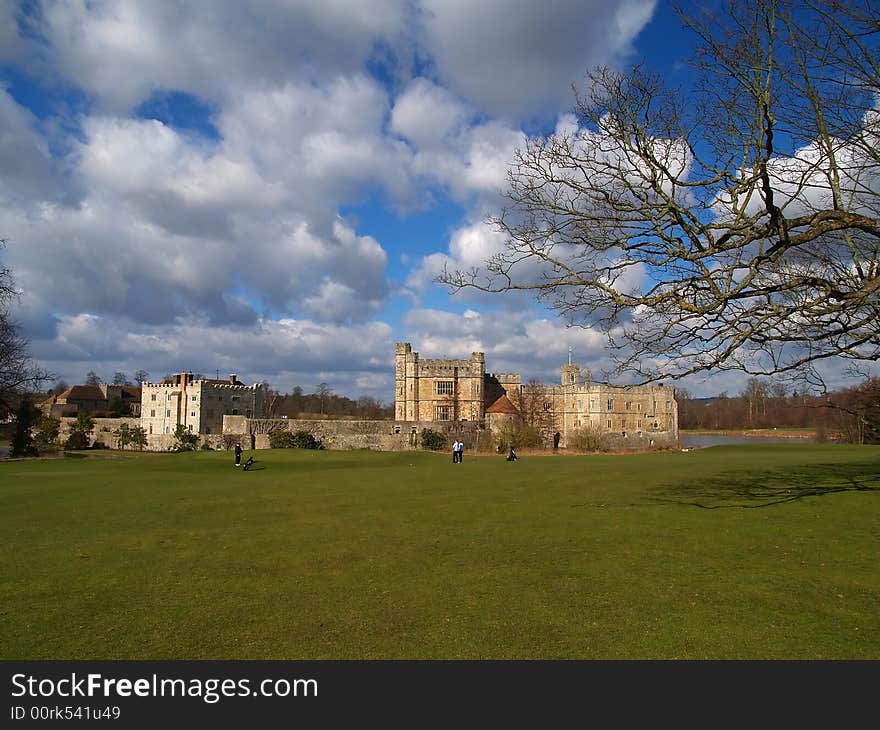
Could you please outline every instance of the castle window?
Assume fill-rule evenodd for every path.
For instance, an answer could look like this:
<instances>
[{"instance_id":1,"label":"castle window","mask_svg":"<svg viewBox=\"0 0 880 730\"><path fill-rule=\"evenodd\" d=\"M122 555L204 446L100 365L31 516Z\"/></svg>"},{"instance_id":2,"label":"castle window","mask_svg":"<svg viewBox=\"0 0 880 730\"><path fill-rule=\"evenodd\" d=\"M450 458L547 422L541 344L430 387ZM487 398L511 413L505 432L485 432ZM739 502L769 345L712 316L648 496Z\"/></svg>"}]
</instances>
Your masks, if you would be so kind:
<instances>
[{"instance_id":1,"label":"castle window","mask_svg":"<svg viewBox=\"0 0 880 730\"><path fill-rule=\"evenodd\" d=\"M613 420L609 419L607 421L607 428L610 430L612 427L612 421Z\"/></svg>"},{"instance_id":2,"label":"castle window","mask_svg":"<svg viewBox=\"0 0 880 730\"><path fill-rule=\"evenodd\" d=\"M632 401L626 401L625 403L625 407L627 410L631 410L632 408Z\"/></svg>"},{"instance_id":3,"label":"castle window","mask_svg":"<svg viewBox=\"0 0 880 730\"><path fill-rule=\"evenodd\" d=\"M170 409L167 409L166 412L166 417L170 417L171 416L171 412Z\"/></svg>"},{"instance_id":4,"label":"castle window","mask_svg":"<svg viewBox=\"0 0 880 730\"><path fill-rule=\"evenodd\" d=\"M609 411L613 410L614 404L614 400L612 399L608 399L607 402L607 410L609 410Z\"/></svg>"},{"instance_id":5,"label":"castle window","mask_svg":"<svg viewBox=\"0 0 880 730\"><path fill-rule=\"evenodd\" d=\"M192 395L190 400L194 402L197 401L197 397L196 395Z\"/></svg>"},{"instance_id":6,"label":"castle window","mask_svg":"<svg viewBox=\"0 0 880 730\"><path fill-rule=\"evenodd\" d=\"M151 394L151 401L156 401L157 397L156 394Z\"/></svg>"},{"instance_id":7,"label":"castle window","mask_svg":"<svg viewBox=\"0 0 880 730\"><path fill-rule=\"evenodd\" d=\"M151 417L155 417L155 409L151 409L150 411L150 415Z\"/></svg>"},{"instance_id":8,"label":"castle window","mask_svg":"<svg viewBox=\"0 0 880 730\"><path fill-rule=\"evenodd\" d=\"M637 403L637 410L640 411L641 411L641 402Z\"/></svg>"},{"instance_id":9,"label":"castle window","mask_svg":"<svg viewBox=\"0 0 880 730\"><path fill-rule=\"evenodd\" d=\"M435 406L434 411L434 421L444 421L451 420L452 416L452 406Z\"/></svg>"},{"instance_id":10,"label":"castle window","mask_svg":"<svg viewBox=\"0 0 880 730\"><path fill-rule=\"evenodd\" d=\"M592 398L589 402L589 406L590 410L593 410L595 407L595 402Z\"/></svg>"},{"instance_id":11,"label":"castle window","mask_svg":"<svg viewBox=\"0 0 880 730\"><path fill-rule=\"evenodd\" d=\"M454 381L435 381L435 395L452 395L454 392Z\"/></svg>"},{"instance_id":12,"label":"castle window","mask_svg":"<svg viewBox=\"0 0 880 730\"><path fill-rule=\"evenodd\" d=\"M549 402L544 402L543 405L543 409L546 411L550 411L553 405Z\"/></svg>"},{"instance_id":13,"label":"castle window","mask_svg":"<svg viewBox=\"0 0 880 730\"><path fill-rule=\"evenodd\" d=\"M239 396L235 395L233 395L231 399L233 400L231 401L235 401L239 400Z\"/></svg>"},{"instance_id":14,"label":"castle window","mask_svg":"<svg viewBox=\"0 0 880 730\"><path fill-rule=\"evenodd\" d=\"M666 410L669 410L670 408L670 402L668 399L665 403Z\"/></svg>"},{"instance_id":15,"label":"castle window","mask_svg":"<svg viewBox=\"0 0 880 730\"><path fill-rule=\"evenodd\" d=\"M195 411L191 411L191 417L196 417L196 413Z\"/></svg>"}]
</instances>

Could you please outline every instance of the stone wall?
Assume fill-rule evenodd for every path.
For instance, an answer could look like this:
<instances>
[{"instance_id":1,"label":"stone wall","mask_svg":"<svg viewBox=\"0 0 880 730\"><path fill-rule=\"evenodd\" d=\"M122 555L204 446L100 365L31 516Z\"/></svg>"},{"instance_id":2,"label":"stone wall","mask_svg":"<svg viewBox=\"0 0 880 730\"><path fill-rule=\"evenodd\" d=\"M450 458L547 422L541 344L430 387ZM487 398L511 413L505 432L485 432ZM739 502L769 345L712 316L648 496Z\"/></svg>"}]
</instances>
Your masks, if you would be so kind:
<instances>
[{"instance_id":1,"label":"stone wall","mask_svg":"<svg viewBox=\"0 0 880 730\"><path fill-rule=\"evenodd\" d=\"M366 449L388 451L421 450L421 433L426 428L447 434L449 446L456 437L464 440L466 448L473 448L481 428L480 424L473 422L454 423L347 420L250 419L239 416L224 416L223 433L241 435L244 448L250 448L252 434L255 449L269 448L269 435L276 431L288 431L292 433L302 430L311 434L323 444L324 448L337 450ZM222 437L218 437L218 443L222 443Z\"/></svg>"},{"instance_id":2,"label":"stone wall","mask_svg":"<svg viewBox=\"0 0 880 730\"><path fill-rule=\"evenodd\" d=\"M140 419L135 417L123 417L119 418L93 418L95 426L91 436L91 443L98 442L108 448L116 448L116 438L112 433L124 423L131 427L140 426ZM60 419L61 423L59 431L59 443L63 444L69 436L71 424L76 423L76 418L68 417L64 417Z\"/></svg>"}]
</instances>

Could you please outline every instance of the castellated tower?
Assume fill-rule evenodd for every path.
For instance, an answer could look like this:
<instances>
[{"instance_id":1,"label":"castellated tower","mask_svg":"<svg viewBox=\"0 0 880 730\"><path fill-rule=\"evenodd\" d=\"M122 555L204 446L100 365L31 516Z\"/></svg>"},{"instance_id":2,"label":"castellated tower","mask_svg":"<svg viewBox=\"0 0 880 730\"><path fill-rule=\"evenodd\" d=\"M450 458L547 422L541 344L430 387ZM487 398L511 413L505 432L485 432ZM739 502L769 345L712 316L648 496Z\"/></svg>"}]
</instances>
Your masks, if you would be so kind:
<instances>
[{"instance_id":1,"label":"castellated tower","mask_svg":"<svg viewBox=\"0 0 880 730\"><path fill-rule=\"evenodd\" d=\"M485 371L485 358L482 352L473 352L469 360L444 359L440 360L422 360L417 352L413 352L410 343L396 343L395 364L395 419L401 421L474 421L483 419L483 382Z\"/></svg>"},{"instance_id":2,"label":"castellated tower","mask_svg":"<svg viewBox=\"0 0 880 730\"><path fill-rule=\"evenodd\" d=\"M562 387L578 387L580 384L580 366L578 365L571 364L561 366L561 383Z\"/></svg>"}]
</instances>

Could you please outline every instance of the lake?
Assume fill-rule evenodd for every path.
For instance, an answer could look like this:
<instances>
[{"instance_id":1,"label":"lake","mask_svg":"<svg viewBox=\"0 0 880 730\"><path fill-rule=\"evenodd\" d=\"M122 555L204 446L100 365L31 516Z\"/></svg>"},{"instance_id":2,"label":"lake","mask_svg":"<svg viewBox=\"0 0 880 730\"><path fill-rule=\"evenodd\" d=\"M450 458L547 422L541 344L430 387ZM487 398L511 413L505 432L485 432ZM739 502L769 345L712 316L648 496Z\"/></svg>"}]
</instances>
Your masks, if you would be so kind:
<instances>
[{"instance_id":1,"label":"lake","mask_svg":"<svg viewBox=\"0 0 880 730\"><path fill-rule=\"evenodd\" d=\"M815 438L811 437L805 438L791 438L764 436L739 436L704 434L684 434L679 435L683 448L708 447L721 445L748 444L783 443L792 444L810 444L815 443Z\"/></svg>"}]
</instances>

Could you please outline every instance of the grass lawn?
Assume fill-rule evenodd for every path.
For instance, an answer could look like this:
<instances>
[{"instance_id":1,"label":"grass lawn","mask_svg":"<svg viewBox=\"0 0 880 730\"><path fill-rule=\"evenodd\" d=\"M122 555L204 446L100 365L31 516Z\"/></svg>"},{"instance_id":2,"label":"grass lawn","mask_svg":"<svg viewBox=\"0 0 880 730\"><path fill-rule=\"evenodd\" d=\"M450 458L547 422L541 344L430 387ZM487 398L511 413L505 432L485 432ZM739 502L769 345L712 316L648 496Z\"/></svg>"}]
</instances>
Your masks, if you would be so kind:
<instances>
[{"instance_id":1,"label":"grass lawn","mask_svg":"<svg viewBox=\"0 0 880 730\"><path fill-rule=\"evenodd\" d=\"M228 453L122 455L102 452L81 458L0 462L0 659L325 659L583 658L880 659L880 448L774 443L644 455L522 458L518 463L466 454L464 464L454 466L446 453L256 451L258 471L236 470Z\"/></svg>"}]
</instances>

